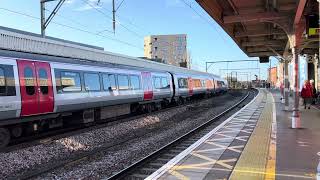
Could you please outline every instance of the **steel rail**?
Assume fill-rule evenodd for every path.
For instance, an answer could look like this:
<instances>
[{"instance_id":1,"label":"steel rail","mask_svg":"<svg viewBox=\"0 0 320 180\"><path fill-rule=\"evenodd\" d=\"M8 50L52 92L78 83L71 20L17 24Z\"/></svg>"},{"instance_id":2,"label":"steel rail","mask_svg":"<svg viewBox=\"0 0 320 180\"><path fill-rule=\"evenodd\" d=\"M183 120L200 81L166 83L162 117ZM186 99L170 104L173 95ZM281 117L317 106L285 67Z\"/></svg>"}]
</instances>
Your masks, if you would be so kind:
<instances>
[{"instance_id":1,"label":"steel rail","mask_svg":"<svg viewBox=\"0 0 320 180\"><path fill-rule=\"evenodd\" d=\"M137 137L129 137L124 139L123 138L120 142L116 142L105 145L91 151L78 153L76 154L71 155L68 159L54 162L48 165L46 164L43 166L38 166L27 171L17 175L13 177L10 178L14 179L29 179L34 178L48 172L66 165L73 164L77 162L82 159L86 159L87 158L95 155L100 152L102 152L108 149L113 147L118 146L131 140ZM125 119L120 119L120 122L126 122L136 118L143 117L157 113L162 112L181 107L185 105L189 105L195 103L204 101L209 99L200 99L202 100L197 100L191 101L182 105L173 106L149 113L138 115L133 116ZM102 124L95 126L94 126L87 128L76 130L73 132L67 132L68 135L77 134L74 132L86 132L98 127L101 128L108 126L109 125ZM108 122L111 123L117 123L117 121L112 121L114 122ZM61 137L61 134L57 136ZM52 138L53 141L56 138ZM248 97L248 92L247 95Z\"/></svg>"},{"instance_id":2,"label":"steel rail","mask_svg":"<svg viewBox=\"0 0 320 180\"><path fill-rule=\"evenodd\" d=\"M0 148L0 153L6 153L25 148L34 146L56 140L62 138L90 131L94 129L99 129L114 125L115 124L127 122L132 120L141 118L159 113L179 108L183 106L191 105L197 103L210 99L215 97L211 97L206 99L196 99L185 103L180 105L172 105L150 112L144 112L141 114L132 114L132 113L120 116L118 116L106 119L103 119L95 124L90 126L84 126L83 124L79 124L74 127L68 127L54 130L50 130L47 132L41 132L38 134L34 134L14 139L10 142L8 146L4 148Z\"/></svg>"},{"instance_id":3,"label":"steel rail","mask_svg":"<svg viewBox=\"0 0 320 180\"><path fill-rule=\"evenodd\" d=\"M202 130L207 127L207 125L211 123L220 118L235 108L248 98L251 91L249 91L244 98L243 98L236 104L207 121L203 123L197 127L181 136L178 138L172 141L166 145L155 151L149 155L138 161L126 168L106 179L109 180L122 179L129 175L136 169L140 167L149 162L156 157L157 157L164 151L174 145L177 144L192 135Z\"/></svg>"}]
</instances>

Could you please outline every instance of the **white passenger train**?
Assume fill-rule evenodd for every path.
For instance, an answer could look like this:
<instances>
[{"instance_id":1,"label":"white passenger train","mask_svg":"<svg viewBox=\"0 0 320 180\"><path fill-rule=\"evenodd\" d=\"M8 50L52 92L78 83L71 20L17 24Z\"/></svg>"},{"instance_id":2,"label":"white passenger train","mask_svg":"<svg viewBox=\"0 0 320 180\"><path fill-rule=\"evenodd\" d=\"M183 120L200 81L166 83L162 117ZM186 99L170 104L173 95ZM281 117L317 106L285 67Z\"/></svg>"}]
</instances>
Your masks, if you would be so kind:
<instances>
[{"instance_id":1,"label":"white passenger train","mask_svg":"<svg viewBox=\"0 0 320 180\"><path fill-rule=\"evenodd\" d=\"M227 91L227 82L220 77L207 73L198 73L185 69L183 73L179 72L174 72L130 66L93 62L74 61L74 63L67 61L60 57L33 55L24 56L22 52L19 57L0 57L0 147L7 145L11 137L18 137L22 135L24 131L31 130L35 131L45 127L53 127L62 126L64 117L75 115L80 118L72 118L73 123L87 123L125 114L138 111L151 111L162 107L174 102L179 104L195 96L205 96L222 93Z\"/></svg>"}]
</instances>

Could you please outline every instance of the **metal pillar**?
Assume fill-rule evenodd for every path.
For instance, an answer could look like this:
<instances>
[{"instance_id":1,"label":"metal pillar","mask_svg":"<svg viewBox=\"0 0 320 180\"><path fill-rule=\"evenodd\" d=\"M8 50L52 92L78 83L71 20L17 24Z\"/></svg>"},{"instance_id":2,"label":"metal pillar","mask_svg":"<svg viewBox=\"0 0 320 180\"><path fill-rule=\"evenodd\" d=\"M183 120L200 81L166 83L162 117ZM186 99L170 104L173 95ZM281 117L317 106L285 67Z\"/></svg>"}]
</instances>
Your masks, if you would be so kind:
<instances>
[{"instance_id":1,"label":"metal pillar","mask_svg":"<svg viewBox=\"0 0 320 180\"><path fill-rule=\"evenodd\" d=\"M45 37L45 30L53 18L61 7L65 1L66 0L59 0L58 4L55 7L51 13L46 20L45 15L45 3L48 2L53 1L57 1L55 0L40 0L40 4L41 20L41 36L44 37Z\"/></svg>"},{"instance_id":2,"label":"metal pillar","mask_svg":"<svg viewBox=\"0 0 320 180\"><path fill-rule=\"evenodd\" d=\"M113 17L113 31L115 35L115 22L116 24L115 17L115 12L116 14L115 6L115 2L116 1L112 0L112 4L113 10L112 9Z\"/></svg>"},{"instance_id":3,"label":"metal pillar","mask_svg":"<svg viewBox=\"0 0 320 180\"><path fill-rule=\"evenodd\" d=\"M285 103L284 101L285 105L284 110L287 111L289 110L289 86L288 71L288 60L284 60L284 87L285 85L284 90L284 99Z\"/></svg>"},{"instance_id":4,"label":"metal pillar","mask_svg":"<svg viewBox=\"0 0 320 180\"><path fill-rule=\"evenodd\" d=\"M318 86L317 88L318 84L318 80L319 82L318 75L319 77L318 72L318 65L319 61L317 56L315 55L312 57L314 61L315 76L314 80L314 84L316 89L319 90Z\"/></svg>"},{"instance_id":5,"label":"metal pillar","mask_svg":"<svg viewBox=\"0 0 320 180\"><path fill-rule=\"evenodd\" d=\"M297 46L292 48L294 67L294 104L292 116L292 128L301 128L301 123L299 107L300 96L299 93L299 59Z\"/></svg>"},{"instance_id":6,"label":"metal pillar","mask_svg":"<svg viewBox=\"0 0 320 180\"><path fill-rule=\"evenodd\" d=\"M45 1L41 0L40 3L41 20L41 36L44 37L45 35Z\"/></svg>"},{"instance_id":7,"label":"metal pillar","mask_svg":"<svg viewBox=\"0 0 320 180\"><path fill-rule=\"evenodd\" d=\"M271 75L271 59L270 57L269 64L269 77L270 89L271 87L271 82L272 84Z\"/></svg>"}]
</instances>

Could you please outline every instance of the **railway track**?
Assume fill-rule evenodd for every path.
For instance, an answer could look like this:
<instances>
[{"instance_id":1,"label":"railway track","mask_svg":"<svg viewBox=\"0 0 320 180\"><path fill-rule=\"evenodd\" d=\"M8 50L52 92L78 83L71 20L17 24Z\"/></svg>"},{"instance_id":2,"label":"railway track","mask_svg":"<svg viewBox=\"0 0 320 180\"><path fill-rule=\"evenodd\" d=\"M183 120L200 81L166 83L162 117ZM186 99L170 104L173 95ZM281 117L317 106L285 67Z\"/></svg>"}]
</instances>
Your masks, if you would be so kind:
<instances>
[{"instance_id":1,"label":"railway track","mask_svg":"<svg viewBox=\"0 0 320 180\"><path fill-rule=\"evenodd\" d=\"M246 96L237 103L223 112L214 117L210 119L206 122L197 127L185 134L174 140L168 144L144 158L128 167L108 178L108 180L125 179L131 180L132 179L136 180L137 179L144 179L160 168L178 154L191 145L206 134L212 130L211 124L216 121L220 118L227 114L231 111L240 106L241 107L247 99L252 99L249 97L254 97L257 91L253 90L248 92Z\"/></svg>"},{"instance_id":2,"label":"railway track","mask_svg":"<svg viewBox=\"0 0 320 180\"><path fill-rule=\"evenodd\" d=\"M37 177L41 177L41 175L54 171L56 169L63 167L70 167L76 164L81 161L85 161L87 159L91 159L89 158L95 156L98 154L108 151L110 148L117 147L121 146L127 142L138 137L143 137L145 133L141 132L138 132L141 134L135 134L136 137L132 137L124 138L119 141L110 143L110 144L99 147L91 151L78 153L73 154L68 157L68 159L51 162L47 164L43 164L43 165L28 169L27 171L21 173L17 173L15 176L11 176L12 178L17 179L28 179ZM215 119L222 116L233 109L234 109L238 106L252 93L248 93L241 101L230 108L226 111L225 111L214 118ZM164 111L169 109L163 109L163 111ZM185 144L184 146L185 146L189 144ZM98 127L94 127L92 128L96 128ZM181 151L184 149L180 149ZM201 135L198 136L201 137ZM177 107L172 107L175 108Z\"/></svg>"},{"instance_id":3,"label":"railway track","mask_svg":"<svg viewBox=\"0 0 320 180\"><path fill-rule=\"evenodd\" d=\"M27 179L35 177L41 177L42 174L47 174L47 173L55 171L55 169L59 169L62 167L70 167L76 164L82 162L86 162L82 160L84 160L99 155L100 153L104 153L115 147L120 147L125 144L129 144L127 142L135 139L140 137L144 137L146 132L150 132L157 131L157 128L154 128L154 130L140 131L135 132L132 136L128 137L125 136L117 139L116 141L109 141L111 142L104 145L93 150L83 152L71 153L65 160L64 158L57 161L52 161L47 163L43 163L41 166L37 166L31 167L27 169L22 169L13 174L10 175L10 178L19 179ZM235 95L239 93L236 90L235 93L230 93L227 97L238 97L238 99L242 98L245 94L243 92L241 96ZM43 145L45 143L50 145L50 139L53 140L59 137L54 137L50 138L46 138L41 140ZM195 108L198 107L190 103L192 110L201 109L207 107ZM179 107L173 107L154 112L157 113L163 111L165 111ZM131 121L127 119L120 121L109 123L115 125L123 121ZM144 116L154 114L152 113L148 113L150 114L138 115L142 117ZM87 129L85 129L80 131L83 132L90 131ZM97 129L97 126L89 128L90 129ZM74 132L80 132L79 131L71 132L71 134L77 134ZM138 116L131 117L136 119ZM202 103L202 100L198 101L197 102ZM107 125L103 125L99 128L101 128ZM42 142L46 140L48 142ZM190 108L187 106L188 110ZM209 98L208 100L212 101Z\"/></svg>"},{"instance_id":4,"label":"railway track","mask_svg":"<svg viewBox=\"0 0 320 180\"><path fill-rule=\"evenodd\" d=\"M178 108L185 105L188 105L203 101L209 99L196 99L191 101L190 101L180 105L170 106L156 111L135 115L137 114L130 114L118 117L111 118L106 120L103 120L94 125L89 126L79 125L74 126L76 127L72 127L60 128L55 130L51 130L47 132L42 132L38 134L30 135L25 137L14 139L13 140L6 148L0 149L0 153L5 153L28 147L37 145L45 143L49 143L55 140L66 137L86 132L90 131L94 129L98 129L103 128L114 125L114 124L119 123L127 122L134 119L143 118L143 117L152 115L156 113L159 113L173 109Z\"/></svg>"}]
</instances>

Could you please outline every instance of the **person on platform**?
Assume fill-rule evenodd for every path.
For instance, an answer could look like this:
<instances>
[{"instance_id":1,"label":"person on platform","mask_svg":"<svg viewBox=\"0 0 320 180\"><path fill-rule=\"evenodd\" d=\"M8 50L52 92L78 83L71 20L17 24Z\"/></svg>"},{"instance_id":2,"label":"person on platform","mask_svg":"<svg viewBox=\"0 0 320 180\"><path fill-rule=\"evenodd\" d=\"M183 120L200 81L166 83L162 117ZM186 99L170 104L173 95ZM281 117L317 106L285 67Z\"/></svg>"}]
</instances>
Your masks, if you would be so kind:
<instances>
[{"instance_id":1,"label":"person on platform","mask_svg":"<svg viewBox=\"0 0 320 180\"><path fill-rule=\"evenodd\" d=\"M303 87L301 92L301 96L303 99L304 108L306 109L307 105L309 110L312 102L313 96L313 90L311 85L309 81L310 80L306 80Z\"/></svg>"}]
</instances>

